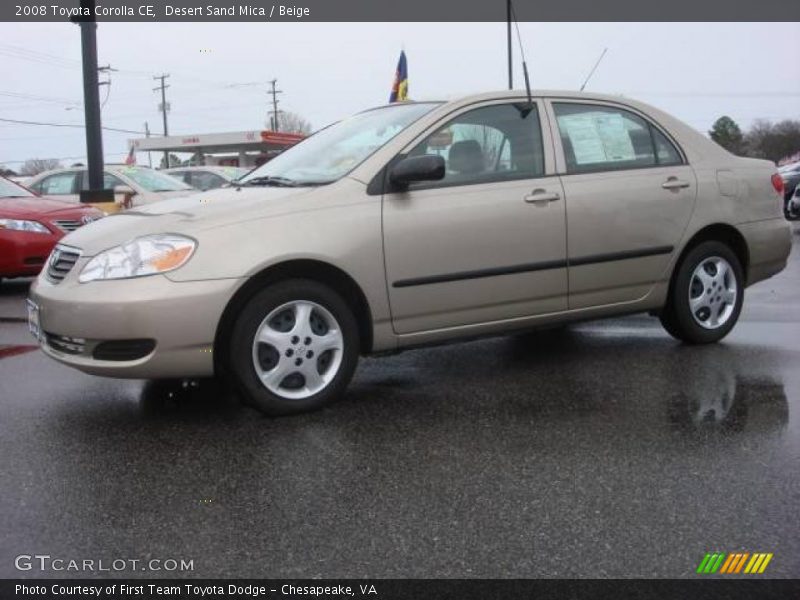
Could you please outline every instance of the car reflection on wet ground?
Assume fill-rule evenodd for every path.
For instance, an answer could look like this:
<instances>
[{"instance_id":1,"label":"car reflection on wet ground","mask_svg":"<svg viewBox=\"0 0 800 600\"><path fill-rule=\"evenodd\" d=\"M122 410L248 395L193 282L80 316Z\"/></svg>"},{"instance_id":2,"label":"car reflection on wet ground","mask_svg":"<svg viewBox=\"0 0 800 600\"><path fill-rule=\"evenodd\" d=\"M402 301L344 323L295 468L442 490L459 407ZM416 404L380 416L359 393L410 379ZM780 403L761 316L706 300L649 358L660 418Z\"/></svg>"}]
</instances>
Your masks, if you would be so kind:
<instances>
[{"instance_id":1,"label":"car reflection on wet ground","mask_svg":"<svg viewBox=\"0 0 800 600\"><path fill-rule=\"evenodd\" d=\"M297 577L691 577L706 551L771 552L770 577L797 577L800 573L800 540L796 527L800 478L800 259L796 246L787 271L748 290L741 322L724 343L706 347L686 347L669 338L654 319L643 316L581 324L562 329L411 351L396 356L363 361L346 399L318 413L272 420L260 416L211 380L194 384L107 380L84 375L50 361L38 352L11 349L32 345L20 316L25 283L6 283L0 292L0 525L0 577L18 576L12 558L21 553L43 552L64 557L180 557L194 560L194 577L254 576ZM77 575L70 573L27 573L36 576Z\"/></svg>"}]
</instances>

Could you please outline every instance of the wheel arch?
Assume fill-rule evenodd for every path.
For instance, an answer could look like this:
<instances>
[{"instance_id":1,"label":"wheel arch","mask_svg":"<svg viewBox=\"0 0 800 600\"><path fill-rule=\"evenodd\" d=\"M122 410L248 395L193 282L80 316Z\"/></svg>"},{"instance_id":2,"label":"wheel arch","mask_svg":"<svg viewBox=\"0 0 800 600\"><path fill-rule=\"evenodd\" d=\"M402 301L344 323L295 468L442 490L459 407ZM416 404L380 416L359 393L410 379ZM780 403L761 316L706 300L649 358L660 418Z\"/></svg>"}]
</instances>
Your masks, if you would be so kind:
<instances>
[{"instance_id":1,"label":"wheel arch","mask_svg":"<svg viewBox=\"0 0 800 600\"><path fill-rule=\"evenodd\" d=\"M696 232L684 246L678 259L675 264L670 277L669 292L669 297L680 266L688 253L699 244L706 241L719 241L729 246L736 256L740 263L745 277L745 287L747 286L748 274L750 262L750 251L746 240L742 233L732 225L721 223L714 223L706 226Z\"/></svg>"},{"instance_id":2,"label":"wheel arch","mask_svg":"<svg viewBox=\"0 0 800 600\"><path fill-rule=\"evenodd\" d=\"M224 369L224 364L219 360L221 353L219 349L226 348L230 338L230 333L237 314L248 300L258 291L270 284L291 279L309 279L327 285L341 295L352 308L358 325L361 354L370 353L373 344L372 313L366 296L360 287L351 276L341 269L328 263L312 259L293 259L269 266L251 276L236 292L228 302L217 326L214 343L214 355L215 371L220 372Z\"/></svg>"}]
</instances>

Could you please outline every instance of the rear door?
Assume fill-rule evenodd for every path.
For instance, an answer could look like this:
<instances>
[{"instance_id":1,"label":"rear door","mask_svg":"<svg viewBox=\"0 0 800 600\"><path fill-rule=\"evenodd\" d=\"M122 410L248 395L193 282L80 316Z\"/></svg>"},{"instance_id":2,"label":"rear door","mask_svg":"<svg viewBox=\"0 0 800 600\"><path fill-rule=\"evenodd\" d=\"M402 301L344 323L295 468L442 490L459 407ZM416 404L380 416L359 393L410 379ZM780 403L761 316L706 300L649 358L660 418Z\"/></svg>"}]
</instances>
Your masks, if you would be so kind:
<instances>
[{"instance_id":1,"label":"rear door","mask_svg":"<svg viewBox=\"0 0 800 600\"><path fill-rule=\"evenodd\" d=\"M657 123L630 108L603 102L577 101L565 99L548 101L567 211L570 309L629 302L642 298L662 279L692 214L697 190L695 175L678 146Z\"/></svg>"},{"instance_id":2,"label":"rear door","mask_svg":"<svg viewBox=\"0 0 800 600\"><path fill-rule=\"evenodd\" d=\"M446 176L440 181L412 184L407 191L388 193L383 196L384 245L386 269L394 329L401 334L519 318L566 309L567 295L565 211L558 177L552 175L554 166L551 141L543 136L538 104L529 114L509 101L467 107L443 120L409 147L407 155L438 154L446 159Z\"/></svg>"}]
</instances>

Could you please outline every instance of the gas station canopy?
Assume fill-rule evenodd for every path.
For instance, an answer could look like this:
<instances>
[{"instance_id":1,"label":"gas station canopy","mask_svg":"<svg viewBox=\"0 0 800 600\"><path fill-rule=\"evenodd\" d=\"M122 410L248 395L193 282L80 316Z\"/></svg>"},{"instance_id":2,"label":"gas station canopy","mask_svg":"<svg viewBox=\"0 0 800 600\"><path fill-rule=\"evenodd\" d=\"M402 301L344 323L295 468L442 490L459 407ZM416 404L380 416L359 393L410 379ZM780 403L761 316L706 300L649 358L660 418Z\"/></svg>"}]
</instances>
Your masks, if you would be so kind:
<instances>
[{"instance_id":1,"label":"gas station canopy","mask_svg":"<svg viewBox=\"0 0 800 600\"><path fill-rule=\"evenodd\" d=\"M138 138L129 141L137 152L153 151L158 152L187 152L207 154L249 152L258 152L269 155L273 155L302 140L305 136L300 134L278 132L267 130L255 130L249 131L152 137Z\"/></svg>"}]
</instances>

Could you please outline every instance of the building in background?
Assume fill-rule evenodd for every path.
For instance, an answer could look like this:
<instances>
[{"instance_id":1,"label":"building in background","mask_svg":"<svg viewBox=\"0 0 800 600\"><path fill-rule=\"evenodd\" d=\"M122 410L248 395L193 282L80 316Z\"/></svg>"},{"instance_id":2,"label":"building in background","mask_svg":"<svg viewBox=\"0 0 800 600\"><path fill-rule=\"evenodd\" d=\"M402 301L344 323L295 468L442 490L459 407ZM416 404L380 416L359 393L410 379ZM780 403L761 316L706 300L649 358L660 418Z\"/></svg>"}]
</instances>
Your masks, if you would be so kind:
<instances>
[{"instance_id":1,"label":"building in background","mask_svg":"<svg viewBox=\"0 0 800 600\"><path fill-rule=\"evenodd\" d=\"M129 140L129 146L136 152L167 152L177 154L190 154L183 164L198 165L214 165L238 167L253 167L261 165L287 148L302 140L306 136L299 134L277 132L266 130L255 130L238 132L182 135L137 138Z\"/></svg>"}]
</instances>

